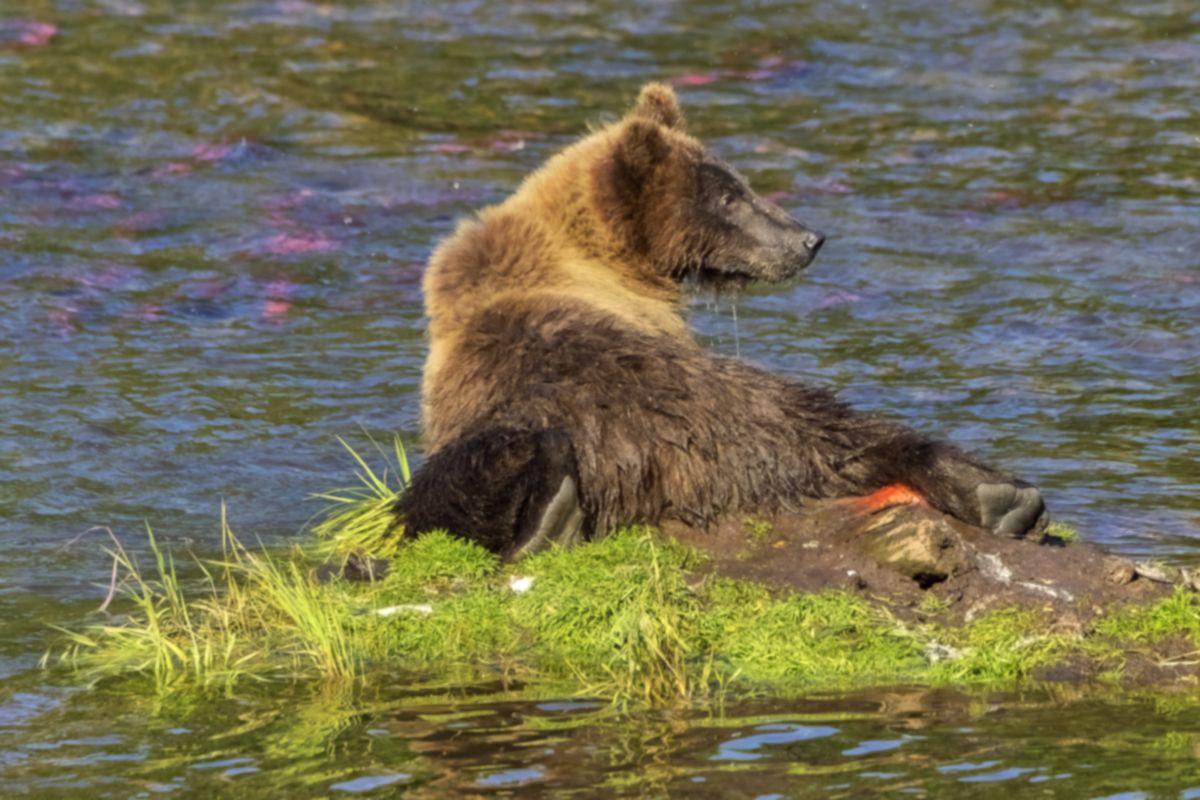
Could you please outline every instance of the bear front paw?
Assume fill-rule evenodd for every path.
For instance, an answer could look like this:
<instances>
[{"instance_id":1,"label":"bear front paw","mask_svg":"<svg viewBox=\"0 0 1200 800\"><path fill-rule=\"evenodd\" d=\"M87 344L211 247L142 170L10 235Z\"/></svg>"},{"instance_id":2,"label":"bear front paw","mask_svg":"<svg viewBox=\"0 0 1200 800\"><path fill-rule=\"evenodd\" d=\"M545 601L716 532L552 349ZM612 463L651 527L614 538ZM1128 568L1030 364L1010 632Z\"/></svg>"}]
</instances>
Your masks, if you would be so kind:
<instances>
[{"instance_id":1,"label":"bear front paw","mask_svg":"<svg viewBox=\"0 0 1200 800\"><path fill-rule=\"evenodd\" d=\"M976 493L979 503L982 526L996 534L1016 538L1024 538L1031 533L1044 532L1049 520L1040 491L1031 485L1003 483L987 483L977 486Z\"/></svg>"}]
</instances>

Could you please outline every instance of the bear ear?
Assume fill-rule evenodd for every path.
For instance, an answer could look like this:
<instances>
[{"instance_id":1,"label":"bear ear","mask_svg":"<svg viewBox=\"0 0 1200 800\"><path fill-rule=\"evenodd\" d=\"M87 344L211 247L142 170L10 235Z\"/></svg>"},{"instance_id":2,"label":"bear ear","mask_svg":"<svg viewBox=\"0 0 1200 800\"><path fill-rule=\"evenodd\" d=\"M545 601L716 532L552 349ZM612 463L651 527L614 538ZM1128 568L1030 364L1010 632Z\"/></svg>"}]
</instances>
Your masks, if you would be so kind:
<instances>
[{"instance_id":1,"label":"bear ear","mask_svg":"<svg viewBox=\"0 0 1200 800\"><path fill-rule=\"evenodd\" d=\"M640 119L629 120L622 132L616 147L615 162L621 172L628 178L640 184L645 181L659 164L666 159L670 149L670 145L657 125Z\"/></svg>"},{"instance_id":2,"label":"bear ear","mask_svg":"<svg viewBox=\"0 0 1200 800\"><path fill-rule=\"evenodd\" d=\"M675 92L670 86L660 83L649 83L642 88L637 101L630 113L631 116L642 118L659 124L668 128L682 131L684 127L684 117Z\"/></svg>"}]
</instances>

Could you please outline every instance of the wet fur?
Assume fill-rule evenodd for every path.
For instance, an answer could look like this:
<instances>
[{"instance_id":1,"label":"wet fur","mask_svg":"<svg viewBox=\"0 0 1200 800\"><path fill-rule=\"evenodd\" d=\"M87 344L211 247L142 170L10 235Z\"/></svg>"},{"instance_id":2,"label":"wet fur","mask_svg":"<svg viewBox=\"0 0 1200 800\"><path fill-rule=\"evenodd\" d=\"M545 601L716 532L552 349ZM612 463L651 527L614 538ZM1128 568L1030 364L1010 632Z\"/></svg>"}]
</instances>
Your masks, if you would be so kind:
<instances>
[{"instance_id":1,"label":"wet fur","mask_svg":"<svg viewBox=\"0 0 1200 800\"><path fill-rule=\"evenodd\" d=\"M975 473L972 487L990 473L950 447L934 443L905 427L853 411L828 391L788 381L739 360L713 356L691 342L634 330L582 304L513 302L484 312L468 340L460 344L454 361L461 367L440 381L431 402L477 402L458 427L437 427L450 450L467 441L480 462L461 466L473 475L466 489L489 497L488 486L505 481L509 467L504 452L486 446L492 431L563 431L572 444L590 530L603 532L617 525L673 518L701 526L730 511L778 512L798 509L805 499L864 494L891 483L907 482L944 510L963 519L978 519L978 510L962 484ZM486 512L471 519L473 529L492 527L483 523ZM521 474L533 458L518 454ZM513 528L507 516L499 527Z\"/></svg>"}]
</instances>

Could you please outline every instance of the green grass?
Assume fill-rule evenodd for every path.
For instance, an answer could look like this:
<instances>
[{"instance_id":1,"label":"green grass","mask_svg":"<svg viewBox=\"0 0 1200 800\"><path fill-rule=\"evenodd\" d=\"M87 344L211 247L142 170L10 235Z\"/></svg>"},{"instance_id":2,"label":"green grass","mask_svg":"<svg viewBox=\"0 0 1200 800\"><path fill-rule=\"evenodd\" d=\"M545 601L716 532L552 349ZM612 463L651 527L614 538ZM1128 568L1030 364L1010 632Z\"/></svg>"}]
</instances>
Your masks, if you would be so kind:
<instances>
[{"instance_id":1,"label":"green grass","mask_svg":"<svg viewBox=\"0 0 1200 800\"><path fill-rule=\"evenodd\" d=\"M1100 620L1096 627L1098 632L1115 641L1154 644L1172 636L1185 637L1200 649L1200 597L1196 593L1180 587L1170 596L1153 604L1123 609Z\"/></svg>"},{"instance_id":2,"label":"green grass","mask_svg":"<svg viewBox=\"0 0 1200 800\"><path fill-rule=\"evenodd\" d=\"M1077 529L1064 523L1058 522L1051 522L1046 531L1046 536L1051 539L1057 540L1064 544L1072 543L1080 540L1080 535Z\"/></svg>"},{"instance_id":3,"label":"green grass","mask_svg":"<svg viewBox=\"0 0 1200 800\"><path fill-rule=\"evenodd\" d=\"M699 645L697 630L702 614L700 594L687 584L688 568L696 562L694 554L675 543L659 539L649 529L633 528L618 532L606 540L567 551L559 549L544 552L512 568L535 581L531 589L511 600L512 619L531 636L540 666L545 670L568 669L595 693L608 694L625 701L660 704L672 698L702 694L710 673L707 655Z\"/></svg>"},{"instance_id":4,"label":"green grass","mask_svg":"<svg viewBox=\"0 0 1200 800\"><path fill-rule=\"evenodd\" d=\"M750 541L757 543L762 543L774 533L774 524L768 519L753 515L748 515L743 518L743 527Z\"/></svg>"},{"instance_id":5,"label":"green grass","mask_svg":"<svg viewBox=\"0 0 1200 800\"><path fill-rule=\"evenodd\" d=\"M1038 611L1010 608L996 610L957 630L946 630L939 642L949 646L951 657L941 659L931 669L935 682L958 684L987 685L1014 682L1031 677L1037 669L1054 663L1072 651L1072 641L1064 635L1051 632L1051 621L1046 614Z\"/></svg>"},{"instance_id":6,"label":"green grass","mask_svg":"<svg viewBox=\"0 0 1200 800\"><path fill-rule=\"evenodd\" d=\"M395 518L391 510L399 493L411 480L411 471L402 441L397 434L393 439L390 455L375 439L367 437L384 464L378 472L352 447L342 438L337 439L356 463L357 484L315 495L314 499L323 501L326 505L322 518L312 529L322 546L322 553L343 558L352 553L368 554L381 559L390 558L397 552L402 532L395 530Z\"/></svg>"},{"instance_id":7,"label":"green grass","mask_svg":"<svg viewBox=\"0 0 1200 800\"><path fill-rule=\"evenodd\" d=\"M1120 671L1120 655L1181 634L1200 646L1200 609L1193 594L1182 591L1154 605L1110 613L1086 634L1055 633L1042 612L1001 608L957 628L934 621L941 604L921 605L925 622L903 622L879 604L842 590L808 594L772 591L751 582L704 576L702 556L650 529L636 526L568 551L552 549L515 564L505 564L475 545L437 532L409 542L392 522L390 507L410 476L398 440L378 472L352 449L360 484L321 495L329 506L309 545L279 552L244 545L221 516L219 557L189 560L184 571L146 528L149 564L141 564L119 543L110 551L119 577L115 616L60 628L62 639L43 661L63 665L88 682L141 676L163 693L195 688L229 692L248 681L314 681L342 687L386 680L397 668L440 675L448 683L500 676L518 676L525 685L609 697L617 704L657 706L725 691L825 690L889 684L1015 686L1057 661L1091 657ZM314 567L352 552L390 559L388 575L375 583L317 582Z\"/></svg>"}]
</instances>

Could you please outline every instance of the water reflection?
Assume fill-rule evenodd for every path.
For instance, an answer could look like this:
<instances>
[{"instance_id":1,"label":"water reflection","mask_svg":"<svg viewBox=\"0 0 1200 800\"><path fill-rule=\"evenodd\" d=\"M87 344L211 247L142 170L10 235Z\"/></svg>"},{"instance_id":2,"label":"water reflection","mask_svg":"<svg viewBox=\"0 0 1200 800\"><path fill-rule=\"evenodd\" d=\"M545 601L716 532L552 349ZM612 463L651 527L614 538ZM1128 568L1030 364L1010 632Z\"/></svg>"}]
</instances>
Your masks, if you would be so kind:
<instances>
[{"instance_id":1,"label":"water reflection","mask_svg":"<svg viewBox=\"0 0 1200 800\"><path fill-rule=\"evenodd\" d=\"M729 740L719 746L717 754L713 756L713 760L753 761L766 757L766 753L757 752L771 746L784 745L837 734L840 730L830 727L818 727L799 725L769 724L759 726L754 729L758 733Z\"/></svg>"},{"instance_id":2,"label":"water reflection","mask_svg":"<svg viewBox=\"0 0 1200 800\"><path fill-rule=\"evenodd\" d=\"M170 727L168 719L183 710L160 709L163 721L146 724L145 711L109 690L84 694L68 709L48 712L40 729L59 733L43 740L22 726L0 727L0 761L8 789L37 793L92 785L100 779L118 796L145 789L198 798L234 785L251 794L284 792L291 796L381 792L433 797L481 792L564 793L596 791L619 797L671 794L718 796L854 797L896 791L919 796L954 796L992 786L1020 792L1042 790L1061 797L1104 797L1117 791L1193 798L1200 789L1200 717L1192 698L1176 703L1074 692L1073 699L1045 692L987 696L900 689L818 697L741 702L730 706L622 715L594 703L525 700L528 688L492 685L441 693L393 693L370 697L271 691L254 700L211 700L187 711L190 728Z\"/></svg>"},{"instance_id":3,"label":"water reflection","mask_svg":"<svg viewBox=\"0 0 1200 800\"><path fill-rule=\"evenodd\" d=\"M332 784L329 789L342 792L361 793L371 792L378 789L410 779L412 777L404 773L396 773L385 775L364 777Z\"/></svg>"}]
</instances>

